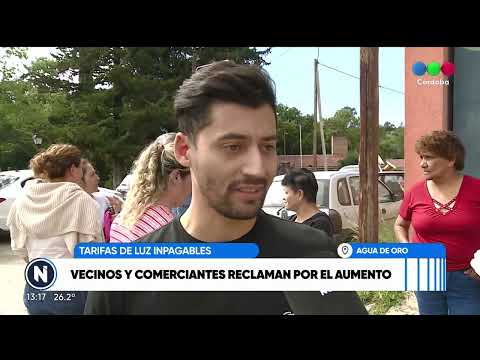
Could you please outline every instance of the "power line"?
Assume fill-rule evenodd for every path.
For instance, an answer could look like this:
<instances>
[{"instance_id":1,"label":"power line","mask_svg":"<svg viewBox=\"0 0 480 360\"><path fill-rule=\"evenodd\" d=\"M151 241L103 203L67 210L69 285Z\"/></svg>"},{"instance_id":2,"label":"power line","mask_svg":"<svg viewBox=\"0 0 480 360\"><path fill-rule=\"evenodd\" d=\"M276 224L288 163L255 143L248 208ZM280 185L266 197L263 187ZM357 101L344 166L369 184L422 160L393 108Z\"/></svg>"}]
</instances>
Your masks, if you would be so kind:
<instances>
[{"instance_id":1,"label":"power line","mask_svg":"<svg viewBox=\"0 0 480 360\"><path fill-rule=\"evenodd\" d=\"M360 77L356 76L338 69L321 63L319 61L319 65L325 67L343 74L356 79L360 79ZM400 94L404 94L405 93L385 86L379 85L379 89L380 88L392 91Z\"/></svg>"},{"instance_id":2,"label":"power line","mask_svg":"<svg viewBox=\"0 0 480 360\"><path fill-rule=\"evenodd\" d=\"M338 72L358 80L361 78L331 66L318 62L318 64L322 66ZM384 86L383 86L379 84L378 87L387 90L400 94L404 95L404 92L391 88ZM287 48L283 53L273 59L272 60L280 58L293 49L294 48ZM317 47L317 62L319 58L319 47Z\"/></svg>"},{"instance_id":3,"label":"power line","mask_svg":"<svg viewBox=\"0 0 480 360\"><path fill-rule=\"evenodd\" d=\"M291 50L293 49L291 48L287 48L287 50L286 50L281 54L280 55L275 57L272 59L270 60L274 60L277 59L281 57L287 53Z\"/></svg>"}]
</instances>

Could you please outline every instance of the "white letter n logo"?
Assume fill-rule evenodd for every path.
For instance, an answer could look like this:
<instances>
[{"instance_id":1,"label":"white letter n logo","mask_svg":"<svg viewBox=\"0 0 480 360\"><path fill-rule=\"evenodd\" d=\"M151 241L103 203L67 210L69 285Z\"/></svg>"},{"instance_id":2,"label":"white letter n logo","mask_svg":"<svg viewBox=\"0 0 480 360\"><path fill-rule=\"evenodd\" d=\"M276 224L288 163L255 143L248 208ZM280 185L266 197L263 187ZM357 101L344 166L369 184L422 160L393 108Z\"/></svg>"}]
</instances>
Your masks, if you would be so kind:
<instances>
[{"instance_id":1,"label":"white letter n logo","mask_svg":"<svg viewBox=\"0 0 480 360\"><path fill-rule=\"evenodd\" d=\"M42 280L42 282L47 283L48 281L48 273L47 266L42 266L43 270L41 272L39 266L34 266L34 279L37 283L38 282L40 277Z\"/></svg>"}]
</instances>

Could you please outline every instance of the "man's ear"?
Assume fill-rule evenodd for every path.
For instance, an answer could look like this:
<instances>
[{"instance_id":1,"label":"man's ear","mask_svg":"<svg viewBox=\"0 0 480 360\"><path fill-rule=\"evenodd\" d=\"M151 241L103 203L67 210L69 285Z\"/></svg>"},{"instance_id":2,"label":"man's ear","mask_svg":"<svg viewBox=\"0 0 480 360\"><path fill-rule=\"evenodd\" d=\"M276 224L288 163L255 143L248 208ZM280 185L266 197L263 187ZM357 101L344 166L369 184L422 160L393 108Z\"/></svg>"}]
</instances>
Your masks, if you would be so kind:
<instances>
[{"instance_id":1,"label":"man's ear","mask_svg":"<svg viewBox=\"0 0 480 360\"><path fill-rule=\"evenodd\" d=\"M190 153L191 145L187 136L183 133L180 132L176 134L174 145L176 160L185 167L191 167L190 157Z\"/></svg>"}]
</instances>

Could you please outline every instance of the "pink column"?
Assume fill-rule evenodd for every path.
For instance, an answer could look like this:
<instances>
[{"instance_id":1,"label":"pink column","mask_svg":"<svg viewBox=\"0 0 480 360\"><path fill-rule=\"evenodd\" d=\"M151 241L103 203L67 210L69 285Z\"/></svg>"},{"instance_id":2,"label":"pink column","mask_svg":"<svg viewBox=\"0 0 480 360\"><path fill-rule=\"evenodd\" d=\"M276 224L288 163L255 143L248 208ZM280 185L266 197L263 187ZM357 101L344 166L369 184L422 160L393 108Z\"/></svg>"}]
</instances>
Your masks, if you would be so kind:
<instances>
[{"instance_id":1,"label":"pink column","mask_svg":"<svg viewBox=\"0 0 480 360\"><path fill-rule=\"evenodd\" d=\"M442 75L433 78L427 74L419 77L414 74L412 70L413 64L418 61L422 61L426 65L432 61L436 61L441 64L448 59L448 47L426 48L410 48L405 48L405 138L404 147L406 179L406 189L408 189L417 182L423 179L423 175L419 163L419 159L414 149L416 140L423 135L433 130L440 129L448 129L448 87L453 85L417 85L417 79L431 80L436 79L447 79Z\"/></svg>"}]
</instances>

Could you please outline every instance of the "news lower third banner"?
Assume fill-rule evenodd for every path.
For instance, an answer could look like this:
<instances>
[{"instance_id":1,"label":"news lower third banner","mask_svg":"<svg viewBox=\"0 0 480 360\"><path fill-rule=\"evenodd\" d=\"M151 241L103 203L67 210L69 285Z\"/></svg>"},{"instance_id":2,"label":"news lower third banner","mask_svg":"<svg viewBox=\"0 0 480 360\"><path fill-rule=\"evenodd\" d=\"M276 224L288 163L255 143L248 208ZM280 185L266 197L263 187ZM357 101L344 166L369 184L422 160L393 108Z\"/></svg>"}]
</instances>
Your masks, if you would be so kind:
<instances>
[{"instance_id":1,"label":"news lower third banner","mask_svg":"<svg viewBox=\"0 0 480 360\"><path fill-rule=\"evenodd\" d=\"M338 248L339 258L256 258L260 252L256 244L190 244L167 243L159 244L130 244L80 244L75 248L75 259L49 259L41 258L30 261L25 270L25 280L36 289L51 291L323 291L446 291L446 251L442 244L383 244L343 243Z\"/></svg>"}]
</instances>

